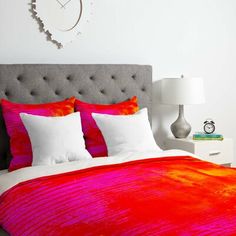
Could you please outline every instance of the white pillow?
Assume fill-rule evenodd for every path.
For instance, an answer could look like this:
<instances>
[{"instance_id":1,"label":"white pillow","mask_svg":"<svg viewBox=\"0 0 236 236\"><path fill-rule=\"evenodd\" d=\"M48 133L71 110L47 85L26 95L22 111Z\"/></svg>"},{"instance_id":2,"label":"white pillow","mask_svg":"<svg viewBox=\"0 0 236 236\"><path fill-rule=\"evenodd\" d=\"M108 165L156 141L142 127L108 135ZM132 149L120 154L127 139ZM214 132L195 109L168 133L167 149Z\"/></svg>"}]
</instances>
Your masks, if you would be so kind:
<instances>
[{"instance_id":1,"label":"white pillow","mask_svg":"<svg viewBox=\"0 0 236 236\"><path fill-rule=\"evenodd\" d=\"M148 113L146 107L133 115L112 115L92 113L92 115L102 133L106 143L108 150L108 156L116 155L120 153L133 152L137 152L162 151L157 145L154 139L150 124L148 118Z\"/></svg>"},{"instance_id":2,"label":"white pillow","mask_svg":"<svg viewBox=\"0 0 236 236\"><path fill-rule=\"evenodd\" d=\"M92 158L91 156L85 148L85 144L82 131L80 113L76 112L66 116L60 117L47 117L27 114L25 113L20 113L20 116L30 138L33 154L33 160L32 165L49 165L66 162L80 160L88 159Z\"/></svg>"}]
</instances>

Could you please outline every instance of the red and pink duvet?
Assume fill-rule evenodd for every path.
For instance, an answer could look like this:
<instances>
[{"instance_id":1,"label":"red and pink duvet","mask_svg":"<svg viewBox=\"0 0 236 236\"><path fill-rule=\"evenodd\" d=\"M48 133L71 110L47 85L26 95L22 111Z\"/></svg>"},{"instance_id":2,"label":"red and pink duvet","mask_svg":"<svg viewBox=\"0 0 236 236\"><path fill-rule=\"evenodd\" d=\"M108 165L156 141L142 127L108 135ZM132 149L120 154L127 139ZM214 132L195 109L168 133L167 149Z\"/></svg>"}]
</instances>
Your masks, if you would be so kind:
<instances>
[{"instance_id":1,"label":"red and pink duvet","mask_svg":"<svg viewBox=\"0 0 236 236\"><path fill-rule=\"evenodd\" d=\"M132 161L118 164L98 166L56 175L37 178L19 183L2 194L0 198L0 226L12 236L54 235L58 236L83 235L192 235L236 235L236 170L219 166L187 156L177 156L173 157L153 158Z\"/></svg>"}]
</instances>

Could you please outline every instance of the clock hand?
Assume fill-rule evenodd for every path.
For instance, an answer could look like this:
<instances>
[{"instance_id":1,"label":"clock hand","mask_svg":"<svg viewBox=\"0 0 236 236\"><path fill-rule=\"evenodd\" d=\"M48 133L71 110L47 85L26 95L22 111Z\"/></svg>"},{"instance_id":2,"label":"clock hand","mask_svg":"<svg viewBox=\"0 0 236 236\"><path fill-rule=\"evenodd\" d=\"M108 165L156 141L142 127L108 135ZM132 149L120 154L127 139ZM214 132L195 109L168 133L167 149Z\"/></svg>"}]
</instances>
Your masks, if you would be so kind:
<instances>
[{"instance_id":1,"label":"clock hand","mask_svg":"<svg viewBox=\"0 0 236 236\"><path fill-rule=\"evenodd\" d=\"M61 6L61 8L64 8L63 4L58 0L56 0Z\"/></svg>"},{"instance_id":2,"label":"clock hand","mask_svg":"<svg viewBox=\"0 0 236 236\"><path fill-rule=\"evenodd\" d=\"M65 6L72 0L69 0L60 8L64 7L65 9Z\"/></svg>"}]
</instances>

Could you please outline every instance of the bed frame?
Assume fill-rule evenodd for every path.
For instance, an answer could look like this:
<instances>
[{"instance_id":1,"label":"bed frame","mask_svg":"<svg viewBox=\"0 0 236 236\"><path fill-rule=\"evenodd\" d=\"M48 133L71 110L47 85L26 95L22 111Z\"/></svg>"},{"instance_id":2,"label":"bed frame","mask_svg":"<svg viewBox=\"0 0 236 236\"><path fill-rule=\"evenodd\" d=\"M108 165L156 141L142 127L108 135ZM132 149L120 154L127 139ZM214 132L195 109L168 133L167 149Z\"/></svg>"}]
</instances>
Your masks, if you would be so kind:
<instances>
[{"instance_id":1,"label":"bed frame","mask_svg":"<svg viewBox=\"0 0 236 236\"><path fill-rule=\"evenodd\" d=\"M135 95L138 97L140 107L148 107L150 120L151 122L151 103L152 81L152 67L144 65L56 65L51 65L44 64L40 65L32 64L26 64L22 65L19 64L15 65L0 65L0 97L14 102L23 103L41 103L57 101L73 96L85 101L93 103L99 103L110 104L119 102L127 99ZM11 157L9 146L9 138L6 132L6 129L1 110L0 111L0 170L8 168ZM0 228L0 236L9 235Z\"/></svg>"},{"instance_id":2,"label":"bed frame","mask_svg":"<svg viewBox=\"0 0 236 236\"><path fill-rule=\"evenodd\" d=\"M151 104L152 82L152 67L144 65L74 65L22 64L14 65L0 65L0 97L14 102L23 103L41 103L57 101L73 96L78 98L87 102L110 104L119 102L127 99L135 95L138 97L140 107L147 107L149 110L149 117L151 122ZM8 168L11 157L9 146L9 139L6 130L1 110L0 111L0 170Z\"/></svg>"}]
</instances>

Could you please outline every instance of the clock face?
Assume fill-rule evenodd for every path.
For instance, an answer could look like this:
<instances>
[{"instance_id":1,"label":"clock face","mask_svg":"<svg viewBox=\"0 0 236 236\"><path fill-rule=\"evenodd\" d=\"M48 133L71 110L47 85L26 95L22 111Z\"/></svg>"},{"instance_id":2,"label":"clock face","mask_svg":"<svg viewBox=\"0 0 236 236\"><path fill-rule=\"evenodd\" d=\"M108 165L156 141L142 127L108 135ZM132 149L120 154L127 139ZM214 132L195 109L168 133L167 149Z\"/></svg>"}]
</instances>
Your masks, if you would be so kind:
<instances>
[{"instance_id":1,"label":"clock face","mask_svg":"<svg viewBox=\"0 0 236 236\"><path fill-rule=\"evenodd\" d=\"M78 25L82 15L82 0L43 0L47 2L48 3L43 3L48 6L45 10L47 15L48 15L49 23L54 27L61 31L69 31L71 30Z\"/></svg>"},{"instance_id":2,"label":"clock face","mask_svg":"<svg viewBox=\"0 0 236 236\"><path fill-rule=\"evenodd\" d=\"M208 134L210 134L214 132L215 131L215 127L214 124L210 123L206 123L204 126L204 131Z\"/></svg>"},{"instance_id":3,"label":"clock face","mask_svg":"<svg viewBox=\"0 0 236 236\"><path fill-rule=\"evenodd\" d=\"M53 42L63 47L66 43L70 42L78 36L81 32L88 20L89 15L91 15L90 9L93 4L92 0L36 0L32 3L33 5L33 11L36 19L42 24L43 30Z\"/></svg>"}]
</instances>

